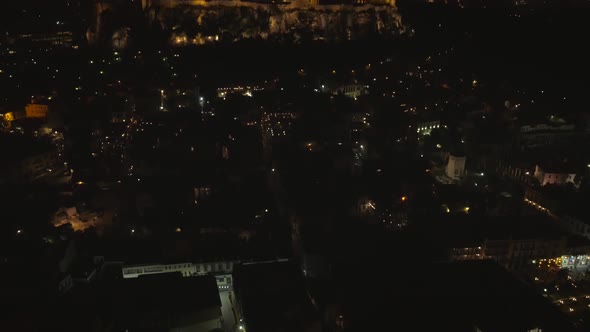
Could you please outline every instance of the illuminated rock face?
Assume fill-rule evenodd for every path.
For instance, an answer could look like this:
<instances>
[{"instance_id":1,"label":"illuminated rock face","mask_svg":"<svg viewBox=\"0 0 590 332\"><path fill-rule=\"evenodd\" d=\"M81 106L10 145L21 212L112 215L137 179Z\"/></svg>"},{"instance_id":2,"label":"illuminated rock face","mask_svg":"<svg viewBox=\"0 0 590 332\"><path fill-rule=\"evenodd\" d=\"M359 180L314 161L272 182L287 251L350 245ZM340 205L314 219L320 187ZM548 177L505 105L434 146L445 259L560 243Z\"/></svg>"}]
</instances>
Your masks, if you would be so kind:
<instances>
[{"instance_id":1,"label":"illuminated rock face","mask_svg":"<svg viewBox=\"0 0 590 332\"><path fill-rule=\"evenodd\" d=\"M172 31L172 42L176 44L198 44L221 40L236 40L248 38L257 38L297 42L308 40L325 40L332 41L356 39L377 35L394 35L405 31L396 7L388 5L375 6L371 5L353 6L338 5L327 6L270 5L239 3L235 6L228 6L229 2L219 2L202 5L152 9L152 18L161 24L165 31Z\"/></svg>"},{"instance_id":2,"label":"illuminated rock face","mask_svg":"<svg viewBox=\"0 0 590 332\"><path fill-rule=\"evenodd\" d=\"M228 6L257 5L265 5L272 4L295 7L301 8L318 7L321 0L260 0L251 2L244 0L164 0L142 0L142 8L147 9L154 7L165 8L169 8L187 6L212 6L220 4L224 4ZM384 5L396 6L396 0L349 0L348 3L361 4ZM345 3L347 0L341 0L340 2Z\"/></svg>"},{"instance_id":3,"label":"illuminated rock face","mask_svg":"<svg viewBox=\"0 0 590 332\"><path fill-rule=\"evenodd\" d=\"M215 0L206 2L202 0L142 0L144 14L150 22L159 24L170 36L171 43L180 46L184 45L234 41L251 38L256 38L297 43L310 40L319 40L334 41L359 39L378 35L385 36L403 33L405 29L393 0L354 0L359 3L371 2L377 4L349 5L320 5L312 4L311 0L295 0L295 2L266 4L227 0ZM102 31L98 26L93 31Z\"/></svg>"}]
</instances>

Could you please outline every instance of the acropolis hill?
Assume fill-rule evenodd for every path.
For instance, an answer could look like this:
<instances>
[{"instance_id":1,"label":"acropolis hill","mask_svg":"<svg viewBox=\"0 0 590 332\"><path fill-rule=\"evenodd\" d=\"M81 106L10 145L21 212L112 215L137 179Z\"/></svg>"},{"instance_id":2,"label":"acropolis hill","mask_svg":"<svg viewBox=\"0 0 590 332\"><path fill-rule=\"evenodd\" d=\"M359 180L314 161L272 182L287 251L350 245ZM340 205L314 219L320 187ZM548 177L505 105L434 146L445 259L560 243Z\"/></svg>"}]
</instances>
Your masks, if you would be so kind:
<instances>
[{"instance_id":1,"label":"acropolis hill","mask_svg":"<svg viewBox=\"0 0 590 332\"><path fill-rule=\"evenodd\" d=\"M290 2L217 0L210 1L196 0L142 0L140 9L138 4L136 10L142 10L145 18L152 25L159 25L168 36L170 43L178 46L233 41L244 39L260 39L293 42L302 42L308 40L319 40L332 41L361 39L372 36L385 36L398 34L405 31L394 0L349 0L351 3L324 4L315 0L298 0ZM129 0L103 0L96 4L95 24L88 29L88 39L92 44L102 39L116 47L125 47L129 38L129 31L134 28L130 22L111 22L113 16L120 18L125 15L112 15L121 3Z\"/></svg>"},{"instance_id":2,"label":"acropolis hill","mask_svg":"<svg viewBox=\"0 0 590 332\"><path fill-rule=\"evenodd\" d=\"M227 1L219 0L215 1L195 0L142 0L142 8L161 7L169 8L181 6L205 6L209 4L219 3L223 2L230 6L254 4L273 4L294 6L298 8L308 8L311 6L325 6L328 4L320 4L320 0L306 0L284 1ZM395 0L352 0L347 2L339 2L338 5L354 5L352 4L360 5L364 4L383 5L388 5L395 6Z\"/></svg>"}]
</instances>

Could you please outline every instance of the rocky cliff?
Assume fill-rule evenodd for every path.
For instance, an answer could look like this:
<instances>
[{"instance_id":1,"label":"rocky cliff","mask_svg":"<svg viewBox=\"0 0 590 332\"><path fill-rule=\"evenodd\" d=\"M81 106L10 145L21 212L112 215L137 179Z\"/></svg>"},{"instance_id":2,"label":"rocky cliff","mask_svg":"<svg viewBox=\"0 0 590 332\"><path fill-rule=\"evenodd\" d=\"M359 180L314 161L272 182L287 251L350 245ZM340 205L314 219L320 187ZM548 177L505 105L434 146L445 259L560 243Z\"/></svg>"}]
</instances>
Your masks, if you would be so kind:
<instances>
[{"instance_id":1,"label":"rocky cliff","mask_svg":"<svg viewBox=\"0 0 590 332\"><path fill-rule=\"evenodd\" d=\"M393 35L405 31L396 7L388 5L377 6L371 5L356 6L344 5L303 7L290 5L239 3L234 5L225 1L214 4L154 9L149 14L151 19L157 21L165 31L170 31L172 42L176 44L200 44L222 40L229 40L233 41L248 38L257 38L295 42L307 40L327 40L332 41L357 39L377 35Z\"/></svg>"},{"instance_id":2,"label":"rocky cliff","mask_svg":"<svg viewBox=\"0 0 590 332\"><path fill-rule=\"evenodd\" d=\"M237 1L215 0L207 2L201 1L193 2L189 5L161 6L149 6L142 9L150 27L157 26L171 43L177 46L218 42L230 42L245 39L265 39L284 42L299 42L313 40L337 41L359 39L374 36L392 36L406 31L396 7L390 4L374 5L311 5L307 3L291 3L267 4ZM134 34L134 26L120 19L123 15L113 15L118 11L110 7L108 12L97 13L95 28L89 30L89 41L97 43L107 40L115 47L125 47ZM118 23L108 18L119 17Z\"/></svg>"}]
</instances>

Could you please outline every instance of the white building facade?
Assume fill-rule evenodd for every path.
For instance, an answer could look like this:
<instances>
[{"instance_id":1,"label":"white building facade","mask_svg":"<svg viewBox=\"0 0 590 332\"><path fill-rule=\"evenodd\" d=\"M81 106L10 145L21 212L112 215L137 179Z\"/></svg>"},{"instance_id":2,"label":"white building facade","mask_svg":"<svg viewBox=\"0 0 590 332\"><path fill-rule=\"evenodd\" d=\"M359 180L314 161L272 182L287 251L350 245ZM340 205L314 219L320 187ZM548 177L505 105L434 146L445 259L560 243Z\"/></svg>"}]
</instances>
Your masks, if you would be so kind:
<instances>
[{"instance_id":1,"label":"white building facade","mask_svg":"<svg viewBox=\"0 0 590 332\"><path fill-rule=\"evenodd\" d=\"M534 177L538 179L541 185L553 184L557 184L559 185L569 183L573 184L575 179L576 175L575 173L553 172L547 172L542 169L539 165L536 165L534 175Z\"/></svg>"},{"instance_id":2,"label":"white building facade","mask_svg":"<svg viewBox=\"0 0 590 332\"><path fill-rule=\"evenodd\" d=\"M458 180L462 178L465 172L465 165L466 159L465 157L461 157L450 155L449 156L449 157L447 165L445 170L446 176L455 180Z\"/></svg>"},{"instance_id":3,"label":"white building facade","mask_svg":"<svg viewBox=\"0 0 590 332\"><path fill-rule=\"evenodd\" d=\"M124 265L122 269L123 279L133 278L137 278L142 275L165 273L181 273L183 277L197 276L211 274L215 276L218 286L220 290L229 290L232 286L232 273L234 265L238 263L238 261L223 261L219 262L214 262L192 263L187 262L170 264L155 264L133 265Z\"/></svg>"}]
</instances>

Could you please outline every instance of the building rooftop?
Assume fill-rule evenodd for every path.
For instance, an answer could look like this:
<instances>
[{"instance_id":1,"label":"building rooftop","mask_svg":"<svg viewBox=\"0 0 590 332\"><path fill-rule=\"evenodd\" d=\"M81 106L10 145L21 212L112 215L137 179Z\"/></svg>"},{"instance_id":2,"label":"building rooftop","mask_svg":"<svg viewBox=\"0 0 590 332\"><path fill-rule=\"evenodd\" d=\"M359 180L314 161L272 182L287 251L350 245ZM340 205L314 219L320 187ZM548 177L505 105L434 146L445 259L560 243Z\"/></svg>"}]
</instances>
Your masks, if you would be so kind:
<instances>
[{"instance_id":1,"label":"building rooftop","mask_svg":"<svg viewBox=\"0 0 590 332\"><path fill-rule=\"evenodd\" d=\"M103 284L99 287L98 296L105 319L112 317L112 323L117 330L134 329L145 329L166 330L191 325L221 317L221 304L216 282L214 276L183 277L179 274L168 273L142 276L138 278L117 280L110 283Z\"/></svg>"},{"instance_id":2,"label":"building rooftop","mask_svg":"<svg viewBox=\"0 0 590 332\"><path fill-rule=\"evenodd\" d=\"M307 294L303 277L299 268L293 261L284 261L276 261L240 264L234 267L234 287L236 298L241 305L244 318L244 323L247 330L264 332L269 331L302 331L319 320Z\"/></svg>"}]
</instances>

